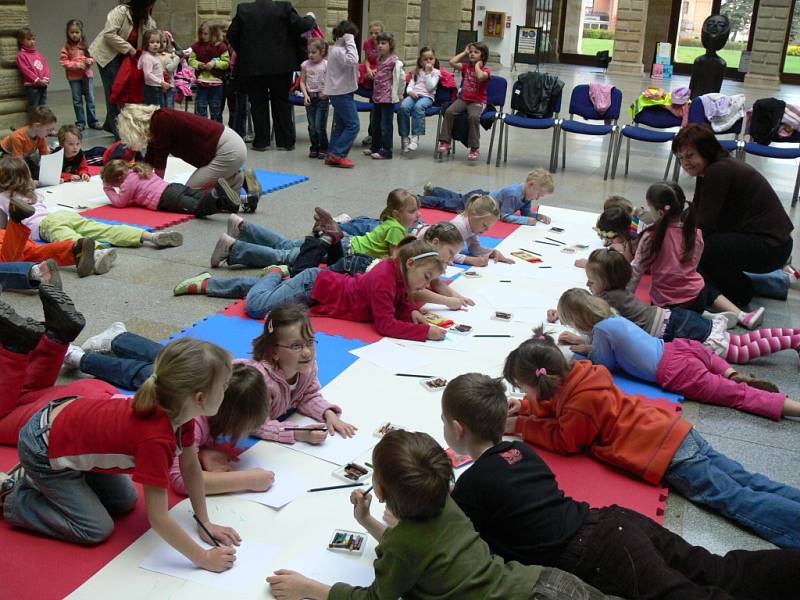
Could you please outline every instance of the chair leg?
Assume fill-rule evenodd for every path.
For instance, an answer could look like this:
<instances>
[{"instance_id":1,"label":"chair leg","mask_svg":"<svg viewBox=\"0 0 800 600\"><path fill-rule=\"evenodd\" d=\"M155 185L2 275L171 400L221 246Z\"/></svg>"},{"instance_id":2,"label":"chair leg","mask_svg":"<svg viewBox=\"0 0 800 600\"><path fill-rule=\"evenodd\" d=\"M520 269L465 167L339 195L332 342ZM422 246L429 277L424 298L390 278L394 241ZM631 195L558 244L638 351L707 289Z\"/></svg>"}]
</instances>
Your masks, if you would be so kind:
<instances>
[{"instance_id":1,"label":"chair leg","mask_svg":"<svg viewBox=\"0 0 800 600\"><path fill-rule=\"evenodd\" d=\"M551 148L549 166L549 171L554 172L555 170L553 164L554 158L554 154L557 150L557 145L559 130L558 132L558 127L555 123L553 127L553 132L551 140Z\"/></svg>"},{"instance_id":2,"label":"chair leg","mask_svg":"<svg viewBox=\"0 0 800 600\"><path fill-rule=\"evenodd\" d=\"M621 152L622 137L620 133L617 137L614 149L614 156L612 165L611 176L611 180L615 179L618 165L620 150Z\"/></svg>"},{"instance_id":3,"label":"chair leg","mask_svg":"<svg viewBox=\"0 0 800 600\"><path fill-rule=\"evenodd\" d=\"M440 111L437 118L436 136L435 139L433 156L436 160L439 156L438 150L440 131L441 133L442 115Z\"/></svg>"},{"instance_id":4,"label":"chair leg","mask_svg":"<svg viewBox=\"0 0 800 600\"><path fill-rule=\"evenodd\" d=\"M486 164L489 165L491 161L492 154L496 128L499 117L495 117L493 121L491 132L490 140L490 144ZM502 132L502 125L501 127L501 134Z\"/></svg>"},{"instance_id":5,"label":"chair leg","mask_svg":"<svg viewBox=\"0 0 800 600\"><path fill-rule=\"evenodd\" d=\"M667 162L663 179L663 180L667 182L670 170L670 169L672 162L672 153L670 153L668 158L668 162Z\"/></svg>"},{"instance_id":6,"label":"chair leg","mask_svg":"<svg viewBox=\"0 0 800 600\"><path fill-rule=\"evenodd\" d=\"M565 168L566 152L567 143L566 140L567 136L567 132L565 131L563 132L562 143L562 170L566 169Z\"/></svg>"},{"instance_id":7,"label":"chair leg","mask_svg":"<svg viewBox=\"0 0 800 600\"><path fill-rule=\"evenodd\" d=\"M630 145L631 139L627 137L626 142L626 148L625 171L625 177L627 177L629 172L630 150Z\"/></svg>"},{"instance_id":8,"label":"chair leg","mask_svg":"<svg viewBox=\"0 0 800 600\"><path fill-rule=\"evenodd\" d=\"M675 156L675 162L673 168L673 174L672 178L675 183L678 183L680 174L680 162L677 158L677 156Z\"/></svg>"},{"instance_id":9,"label":"chair leg","mask_svg":"<svg viewBox=\"0 0 800 600\"><path fill-rule=\"evenodd\" d=\"M613 149L615 143L616 135L612 130L609 140L605 168L604 177L604 181L608 179L609 171Z\"/></svg>"},{"instance_id":10,"label":"chair leg","mask_svg":"<svg viewBox=\"0 0 800 600\"><path fill-rule=\"evenodd\" d=\"M795 207L798 201L798 196L800 193L800 167L798 167L798 172L791 202L791 207Z\"/></svg>"},{"instance_id":11,"label":"chair leg","mask_svg":"<svg viewBox=\"0 0 800 600\"><path fill-rule=\"evenodd\" d=\"M510 130L504 121L502 125L501 134L501 138L503 146L503 160L504 164L507 164L508 150L508 144L509 132ZM500 157L499 152L499 146L498 149L497 165L499 166Z\"/></svg>"}]
</instances>

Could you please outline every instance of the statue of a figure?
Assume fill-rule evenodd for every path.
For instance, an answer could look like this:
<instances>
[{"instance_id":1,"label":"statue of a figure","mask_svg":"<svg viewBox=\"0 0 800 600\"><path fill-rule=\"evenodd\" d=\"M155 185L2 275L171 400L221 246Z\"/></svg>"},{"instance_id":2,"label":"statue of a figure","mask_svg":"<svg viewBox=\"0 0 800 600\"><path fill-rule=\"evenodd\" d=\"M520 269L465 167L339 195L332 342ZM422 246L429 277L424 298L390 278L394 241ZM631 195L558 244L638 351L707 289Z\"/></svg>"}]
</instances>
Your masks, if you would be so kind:
<instances>
[{"instance_id":1,"label":"statue of a figure","mask_svg":"<svg viewBox=\"0 0 800 600\"><path fill-rule=\"evenodd\" d=\"M696 58L693 65L690 83L691 99L709 93L716 93L720 91L726 68L726 62L716 52L722 49L728 40L730 32L730 21L726 15L711 15L705 19L702 29L701 39L707 53Z\"/></svg>"}]
</instances>

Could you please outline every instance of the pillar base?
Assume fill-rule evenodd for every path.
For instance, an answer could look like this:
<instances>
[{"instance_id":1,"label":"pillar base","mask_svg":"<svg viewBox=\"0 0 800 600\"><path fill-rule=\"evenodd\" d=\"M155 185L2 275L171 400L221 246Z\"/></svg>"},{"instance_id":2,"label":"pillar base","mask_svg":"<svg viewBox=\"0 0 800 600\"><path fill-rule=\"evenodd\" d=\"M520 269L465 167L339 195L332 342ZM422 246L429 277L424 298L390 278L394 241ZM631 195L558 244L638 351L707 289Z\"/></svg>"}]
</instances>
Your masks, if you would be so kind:
<instances>
[{"instance_id":1,"label":"pillar base","mask_svg":"<svg viewBox=\"0 0 800 600\"><path fill-rule=\"evenodd\" d=\"M615 57L610 63L607 71L609 75L617 74L624 75L633 75L640 76L644 74L643 64L640 62L634 62L618 61Z\"/></svg>"},{"instance_id":2,"label":"pillar base","mask_svg":"<svg viewBox=\"0 0 800 600\"><path fill-rule=\"evenodd\" d=\"M747 73L744 79L744 85L760 88L771 89L777 89L780 87L781 83L779 76L775 75L766 75Z\"/></svg>"}]
</instances>

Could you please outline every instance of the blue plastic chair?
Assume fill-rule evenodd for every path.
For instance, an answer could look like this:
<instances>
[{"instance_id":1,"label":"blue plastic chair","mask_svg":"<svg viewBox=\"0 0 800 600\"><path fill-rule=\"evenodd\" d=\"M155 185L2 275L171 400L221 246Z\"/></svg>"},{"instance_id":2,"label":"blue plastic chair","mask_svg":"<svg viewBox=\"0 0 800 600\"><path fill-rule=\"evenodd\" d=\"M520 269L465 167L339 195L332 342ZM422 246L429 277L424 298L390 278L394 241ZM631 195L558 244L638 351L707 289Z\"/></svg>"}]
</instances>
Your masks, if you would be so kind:
<instances>
[{"instance_id":1,"label":"blue plastic chair","mask_svg":"<svg viewBox=\"0 0 800 600\"><path fill-rule=\"evenodd\" d=\"M547 117L529 117L518 114L504 112L499 116L500 128L498 140L498 149L496 161L496 167L500 164L501 148L503 153L503 162L507 162L509 127L514 127L531 130L540 130L553 129L549 170L555 173L556 163L556 147L558 140L559 113L561 109L562 99L562 89L552 100L553 112ZM521 85L518 81L512 85L512 96L521 93ZM487 161L488 165L491 160L491 146Z\"/></svg>"},{"instance_id":2,"label":"blue plastic chair","mask_svg":"<svg viewBox=\"0 0 800 600\"><path fill-rule=\"evenodd\" d=\"M681 117L676 116L663 106L648 106L635 115L631 124L626 125L621 129L617 139L611 178L615 178L623 136L626 140L625 177L629 171L630 149L631 140L649 143L656 143L660 144L671 143L678 131L665 131L669 129L680 128L682 123ZM668 178L673 157L672 151L670 152L664 175L664 181ZM673 180L677 181L679 164L676 158Z\"/></svg>"},{"instance_id":3,"label":"blue plastic chair","mask_svg":"<svg viewBox=\"0 0 800 600\"><path fill-rule=\"evenodd\" d=\"M480 118L481 124L492 123L492 132L490 140L489 154L491 155L494 140L496 123L502 113L506 101L507 91L507 80L501 76L491 75L488 82L487 91L487 107L482 114ZM444 113L447 109L443 107L440 112L439 121L437 125L437 143L434 152L434 157L439 159L438 146L438 140ZM455 154L455 144L451 144L450 149L450 154ZM491 105L499 107L495 110L490 108Z\"/></svg>"},{"instance_id":4,"label":"blue plastic chair","mask_svg":"<svg viewBox=\"0 0 800 600\"><path fill-rule=\"evenodd\" d=\"M746 160L746 155L750 154L767 158L782 159L787 159L791 160L800 158L800 130L795 132L791 137L773 137L772 143L797 144L797 146L783 146L765 145L752 141L747 141L744 145L744 152L741 159ZM792 197L791 202L792 207L796 206L800 192L800 166L798 166L798 170ZM750 132L752 117L752 112L748 119L746 131L746 135L749 136Z\"/></svg>"},{"instance_id":5,"label":"blue plastic chair","mask_svg":"<svg viewBox=\"0 0 800 600\"><path fill-rule=\"evenodd\" d=\"M434 148L434 156L436 156L436 147L438 143L438 137L441 127L441 121L443 112L450 103L453 93L452 88L448 88L438 85L434 93L434 100L432 105L426 109L425 114L426 119L434 116L438 116ZM397 103L394 109L396 115L399 111L400 103Z\"/></svg>"},{"instance_id":6,"label":"blue plastic chair","mask_svg":"<svg viewBox=\"0 0 800 600\"><path fill-rule=\"evenodd\" d=\"M744 119L740 117L731 127L724 131L720 132L715 132L715 136L733 134L735 139L720 139L718 140L722 147L728 151L733 153L736 158L741 158L744 148L744 141L740 138ZM705 124L711 127L711 123L706 117L702 101L697 97L690 105L688 120L691 123Z\"/></svg>"}]
</instances>

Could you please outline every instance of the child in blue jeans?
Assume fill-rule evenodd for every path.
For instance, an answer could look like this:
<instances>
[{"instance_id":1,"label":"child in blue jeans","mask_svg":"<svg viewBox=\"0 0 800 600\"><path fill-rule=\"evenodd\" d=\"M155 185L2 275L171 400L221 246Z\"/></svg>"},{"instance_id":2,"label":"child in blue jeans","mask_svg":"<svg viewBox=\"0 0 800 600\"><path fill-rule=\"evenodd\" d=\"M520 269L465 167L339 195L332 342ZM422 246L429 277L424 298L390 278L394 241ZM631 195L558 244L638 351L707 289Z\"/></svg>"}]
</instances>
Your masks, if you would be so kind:
<instances>
[{"instance_id":1,"label":"child in blue jeans","mask_svg":"<svg viewBox=\"0 0 800 600\"><path fill-rule=\"evenodd\" d=\"M425 134L425 122L426 110L433 105L435 92L441 75L438 61L433 50L426 46L420 49L416 68L406 87L406 96L401 102L397 116L398 130L401 140L402 153L415 151L418 147L419 137Z\"/></svg>"},{"instance_id":2,"label":"child in blue jeans","mask_svg":"<svg viewBox=\"0 0 800 600\"><path fill-rule=\"evenodd\" d=\"M358 75L359 53L353 37L358 34L358 28L350 21L342 21L333 29L334 45L330 48L324 88L334 109L333 128L325 164L342 168L351 168L355 165L347 156L358 134L360 127L356 106L353 94L358 87Z\"/></svg>"},{"instance_id":3,"label":"child in blue jeans","mask_svg":"<svg viewBox=\"0 0 800 600\"><path fill-rule=\"evenodd\" d=\"M313 38L308 41L308 59L301 64L300 88L304 98L311 146L309 154L309 158L326 158L328 149L327 122L329 104L329 100L324 91L324 85L327 68L327 44L323 39Z\"/></svg>"}]
</instances>

